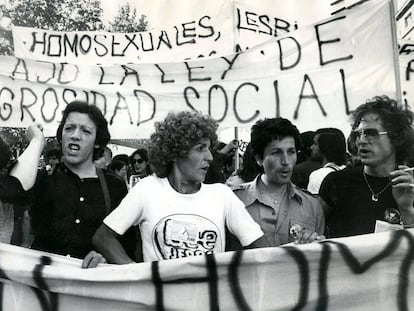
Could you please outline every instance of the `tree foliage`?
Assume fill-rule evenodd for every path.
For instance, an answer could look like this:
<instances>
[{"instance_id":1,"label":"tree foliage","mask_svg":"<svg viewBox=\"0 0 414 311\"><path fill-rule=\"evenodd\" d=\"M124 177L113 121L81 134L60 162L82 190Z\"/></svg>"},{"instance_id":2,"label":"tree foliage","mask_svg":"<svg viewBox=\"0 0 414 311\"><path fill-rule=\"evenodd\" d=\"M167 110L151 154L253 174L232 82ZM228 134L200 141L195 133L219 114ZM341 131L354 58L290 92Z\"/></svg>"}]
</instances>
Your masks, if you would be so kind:
<instances>
[{"instance_id":1,"label":"tree foliage","mask_svg":"<svg viewBox=\"0 0 414 311\"><path fill-rule=\"evenodd\" d=\"M138 17L136 9L131 7L129 3L120 7L118 13L109 24L103 21L103 11L99 0L9 0L10 5L8 7L0 5L0 20L3 18L10 18L15 26L33 27L41 29L61 31L90 31L103 30L115 32L136 32L145 31L149 25L144 14ZM7 55L13 55L13 45L11 29L5 29L0 26L0 54Z\"/></svg>"},{"instance_id":2,"label":"tree foliage","mask_svg":"<svg viewBox=\"0 0 414 311\"><path fill-rule=\"evenodd\" d=\"M129 3L125 3L127 4L120 6L118 13L110 24L109 31L116 32L121 32L125 33L145 31L148 26L148 22L145 15L141 15L139 19L138 18L136 8L132 9Z\"/></svg>"},{"instance_id":3,"label":"tree foliage","mask_svg":"<svg viewBox=\"0 0 414 311\"><path fill-rule=\"evenodd\" d=\"M33 27L42 29L62 31L91 31L103 29L102 14L103 12L99 1L77 0L20 0L14 7L11 15L14 25L19 26Z\"/></svg>"}]
</instances>

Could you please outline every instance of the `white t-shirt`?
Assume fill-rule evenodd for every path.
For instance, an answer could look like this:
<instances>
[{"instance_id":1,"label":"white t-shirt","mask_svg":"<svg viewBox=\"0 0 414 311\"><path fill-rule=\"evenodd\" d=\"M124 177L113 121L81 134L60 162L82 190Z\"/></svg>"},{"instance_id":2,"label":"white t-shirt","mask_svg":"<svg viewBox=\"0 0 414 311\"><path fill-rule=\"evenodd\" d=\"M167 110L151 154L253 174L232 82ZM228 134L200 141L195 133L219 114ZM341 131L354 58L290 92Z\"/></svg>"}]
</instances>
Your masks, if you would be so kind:
<instances>
[{"instance_id":1,"label":"white t-shirt","mask_svg":"<svg viewBox=\"0 0 414 311\"><path fill-rule=\"evenodd\" d=\"M144 261L154 261L221 252L225 251L225 225L239 240L243 246L249 245L263 235L259 225L253 220L240 200L233 193L230 188L223 184L202 184L200 190L193 194L181 194L172 188L167 178L159 178L155 176L148 176L140 181L127 195L116 209L104 219L104 223L118 234L123 234L130 226L139 225L142 239Z\"/></svg>"},{"instance_id":2,"label":"white t-shirt","mask_svg":"<svg viewBox=\"0 0 414 311\"><path fill-rule=\"evenodd\" d=\"M319 190L322 183L325 177L330 173L344 169L347 166L343 165L339 166L332 162L327 162L323 167L316 170L311 173L309 177L309 181L307 189L310 193L315 194L319 194Z\"/></svg>"}]
</instances>

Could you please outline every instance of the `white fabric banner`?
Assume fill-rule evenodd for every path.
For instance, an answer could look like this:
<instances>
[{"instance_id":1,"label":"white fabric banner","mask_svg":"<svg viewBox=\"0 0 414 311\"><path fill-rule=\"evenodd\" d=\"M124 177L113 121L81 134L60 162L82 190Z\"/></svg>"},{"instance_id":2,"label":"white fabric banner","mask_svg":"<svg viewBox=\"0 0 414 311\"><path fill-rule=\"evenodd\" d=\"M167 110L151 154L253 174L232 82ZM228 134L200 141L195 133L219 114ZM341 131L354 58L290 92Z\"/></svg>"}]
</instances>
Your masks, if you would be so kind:
<instances>
[{"instance_id":1,"label":"white fabric banner","mask_svg":"<svg viewBox=\"0 0 414 311\"><path fill-rule=\"evenodd\" d=\"M138 8L143 13L147 12L154 16L154 12L158 12L157 17L156 27L144 32L130 33L120 33L80 31L65 32L61 31L53 31L24 27L13 27L12 31L15 51L15 56L53 62L64 62L80 64L102 64L153 63L182 61L202 57L213 56L219 52L220 56L233 53L234 49L234 42L232 12L232 5L230 1L224 0L211 1L196 0L192 1L177 2L153 1L148 2L151 6L147 8ZM179 14L170 14L172 9Z\"/></svg>"},{"instance_id":2,"label":"white fabric banner","mask_svg":"<svg viewBox=\"0 0 414 311\"><path fill-rule=\"evenodd\" d=\"M316 22L330 17L333 9L326 0L296 0L292 1L264 0L257 1L243 0L234 0L234 19L235 27L234 31L235 35L236 50L244 50L266 41L273 37L282 36L290 32L315 23Z\"/></svg>"},{"instance_id":3,"label":"white fabric banner","mask_svg":"<svg viewBox=\"0 0 414 311\"><path fill-rule=\"evenodd\" d=\"M109 121L113 138L146 138L153 130L153 123L164 118L167 112L194 109L208 113L220 122L220 130L236 127L248 130L259 118L281 116L291 119L302 131L333 125L349 133L348 115L356 107L372 96L385 94L395 98L396 92L389 4L383 1L381 5L367 5L339 14L315 24L271 40L244 52L224 57L185 62L154 64L132 64L112 66L96 66L43 62L4 56L0 58L0 117L2 126L26 126L34 121L43 123L49 134L53 134L65 105L75 99L83 99L100 107Z\"/></svg>"},{"instance_id":4,"label":"white fabric banner","mask_svg":"<svg viewBox=\"0 0 414 311\"><path fill-rule=\"evenodd\" d=\"M129 33L90 32L85 31L67 32L52 31L23 27L13 27L13 38L15 50L15 56L53 62L64 62L80 64L102 64L109 65L116 64L173 62L206 57L228 55L258 44L329 17L334 14L354 8L354 1L347 1L307 0L263 0L254 2L249 0L217 0L208 2L203 0L157 0L140 4L139 11L151 18L152 24L158 25L145 32ZM356 1L365 4L375 1ZM178 13L171 15L171 9ZM378 3L384 0L374 0Z\"/></svg>"},{"instance_id":5,"label":"white fabric banner","mask_svg":"<svg viewBox=\"0 0 414 311\"><path fill-rule=\"evenodd\" d=\"M381 233L338 239L304 245L233 252L158 262L134 264L120 266L108 265L86 270L80 268L81 261L0 243L0 305L3 310L53 310L65 311L118 310L269 310L409 310L414 308L414 296L412 292L414 285L413 255L414 251L414 230L402 230L389 233Z\"/></svg>"},{"instance_id":6,"label":"white fabric banner","mask_svg":"<svg viewBox=\"0 0 414 311\"><path fill-rule=\"evenodd\" d=\"M402 99L402 103L412 109L414 108L414 41L404 40L399 40L399 61L400 67L401 85Z\"/></svg>"}]
</instances>

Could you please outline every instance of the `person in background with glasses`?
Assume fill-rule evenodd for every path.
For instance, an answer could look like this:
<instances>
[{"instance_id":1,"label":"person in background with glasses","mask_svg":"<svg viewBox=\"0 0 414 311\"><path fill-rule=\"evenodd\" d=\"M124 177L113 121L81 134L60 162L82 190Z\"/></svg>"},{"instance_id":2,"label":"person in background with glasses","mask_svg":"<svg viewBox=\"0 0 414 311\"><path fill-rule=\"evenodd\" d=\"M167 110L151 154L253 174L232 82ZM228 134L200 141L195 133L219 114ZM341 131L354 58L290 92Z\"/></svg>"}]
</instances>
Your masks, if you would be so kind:
<instances>
[{"instance_id":1,"label":"person in background with glasses","mask_svg":"<svg viewBox=\"0 0 414 311\"><path fill-rule=\"evenodd\" d=\"M140 179L141 179L149 175L150 175L149 163L148 158L148 154L147 150L141 148L136 150L131 154L130 159L130 170L128 175L129 185L131 189Z\"/></svg>"},{"instance_id":2,"label":"person in background with glasses","mask_svg":"<svg viewBox=\"0 0 414 311\"><path fill-rule=\"evenodd\" d=\"M322 183L319 193L325 211L330 237L339 237L373 233L377 220L387 221L387 210L392 209L400 212L402 224L408 227L414 225L414 181L412 171L408 171L407 163L414 154L414 132L412 128L413 118L413 113L405 109L394 100L386 96L377 96L358 107L353 114L352 132L350 138L351 142L355 144L357 153L360 158L362 165L354 168L349 168L329 174Z\"/></svg>"}]
</instances>

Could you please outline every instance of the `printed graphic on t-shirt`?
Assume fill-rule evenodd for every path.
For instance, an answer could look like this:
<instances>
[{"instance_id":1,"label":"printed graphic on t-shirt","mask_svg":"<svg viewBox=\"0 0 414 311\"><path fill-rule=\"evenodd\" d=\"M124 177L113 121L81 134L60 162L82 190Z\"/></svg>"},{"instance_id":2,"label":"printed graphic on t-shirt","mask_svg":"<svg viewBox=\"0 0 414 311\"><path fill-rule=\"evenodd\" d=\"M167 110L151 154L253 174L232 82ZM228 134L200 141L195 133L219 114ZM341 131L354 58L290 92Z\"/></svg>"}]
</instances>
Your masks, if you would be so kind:
<instances>
[{"instance_id":1,"label":"printed graphic on t-shirt","mask_svg":"<svg viewBox=\"0 0 414 311\"><path fill-rule=\"evenodd\" d=\"M206 254L210 254L222 249L222 240L217 225L208 219L198 215L186 214L174 214L163 218L155 225L153 232L153 242L158 259L171 259Z\"/></svg>"}]
</instances>

